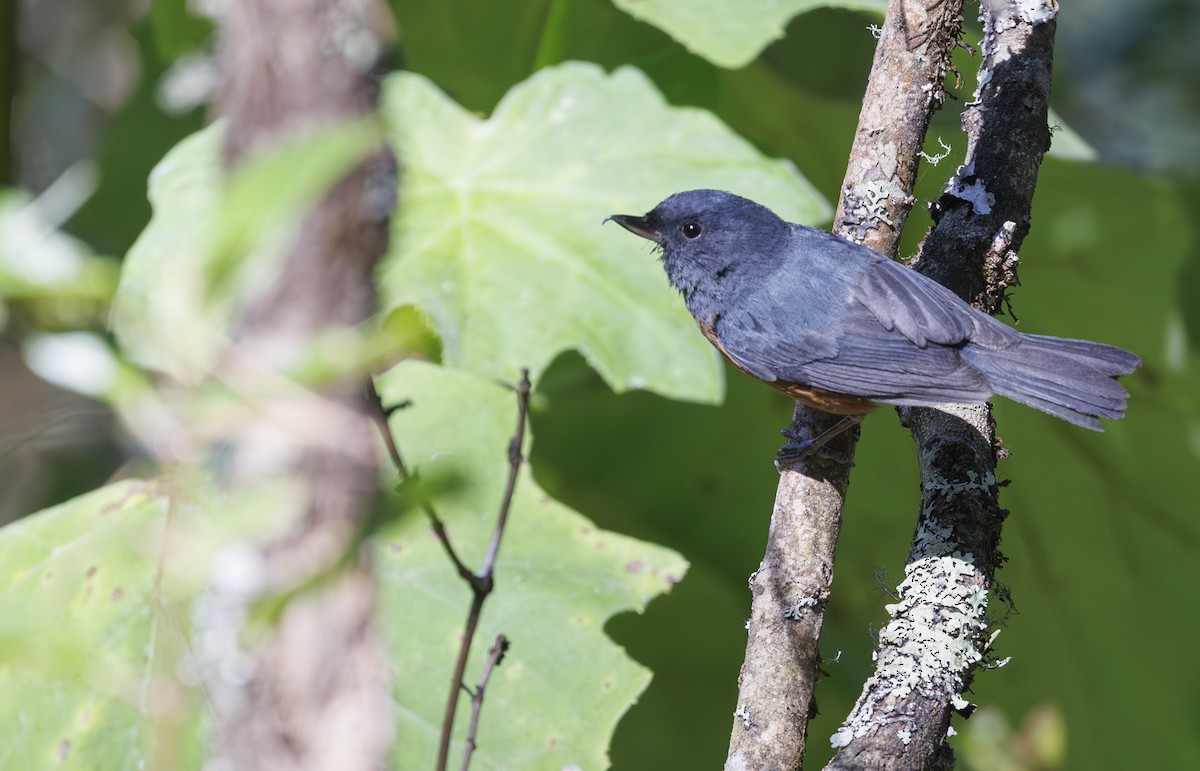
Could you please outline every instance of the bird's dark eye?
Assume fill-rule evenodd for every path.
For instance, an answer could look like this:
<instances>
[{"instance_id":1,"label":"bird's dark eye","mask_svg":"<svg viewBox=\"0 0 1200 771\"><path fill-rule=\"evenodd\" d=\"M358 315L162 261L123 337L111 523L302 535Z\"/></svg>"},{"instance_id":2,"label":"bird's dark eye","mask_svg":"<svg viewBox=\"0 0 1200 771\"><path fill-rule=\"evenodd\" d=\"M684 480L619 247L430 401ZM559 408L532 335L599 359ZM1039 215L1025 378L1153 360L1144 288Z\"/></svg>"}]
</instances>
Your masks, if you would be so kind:
<instances>
[{"instance_id":1,"label":"bird's dark eye","mask_svg":"<svg viewBox=\"0 0 1200 771\"><path fill-rule=\"evenodd\" d=\"M683 234L689 239L694 239L699 237L702 232L702 228L698 223L690 222L683 225L682 230Z\"/></svg>"}]
</instances>

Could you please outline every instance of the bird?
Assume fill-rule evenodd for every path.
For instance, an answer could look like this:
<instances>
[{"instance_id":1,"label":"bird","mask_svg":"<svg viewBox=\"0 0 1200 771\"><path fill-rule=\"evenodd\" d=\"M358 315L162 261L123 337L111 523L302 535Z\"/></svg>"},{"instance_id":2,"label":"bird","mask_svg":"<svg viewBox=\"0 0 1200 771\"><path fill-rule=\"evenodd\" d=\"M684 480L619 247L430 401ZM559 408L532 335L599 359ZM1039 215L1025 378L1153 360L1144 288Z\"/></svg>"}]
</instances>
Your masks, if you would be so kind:
<instances>
[{"instance_id":1,"label":"bird","mask_svg":"<svg viewBox=\"0 0 1200 771\"><path fill-rule=\"evenodd\" d=\"M761 204L725 191L702 189L672 194L643 216L615 214L605 218L656 244L669 281L681 294L700 331L715 348L743 372L811 406L844 418L817 437L801 437L782 431L792 441L779 452L780 460L804 457L858 422L877 405L930 407L946 403L981 403L998 394L1090 430L1103 431L1100 420L1124 417L1128 392L1116 379L1138 368L1140 357L1127 350L1098 342L1022 333L974 307L937 282L862 245L823 230L786 221Z\"/></svg>"}]
</instances>

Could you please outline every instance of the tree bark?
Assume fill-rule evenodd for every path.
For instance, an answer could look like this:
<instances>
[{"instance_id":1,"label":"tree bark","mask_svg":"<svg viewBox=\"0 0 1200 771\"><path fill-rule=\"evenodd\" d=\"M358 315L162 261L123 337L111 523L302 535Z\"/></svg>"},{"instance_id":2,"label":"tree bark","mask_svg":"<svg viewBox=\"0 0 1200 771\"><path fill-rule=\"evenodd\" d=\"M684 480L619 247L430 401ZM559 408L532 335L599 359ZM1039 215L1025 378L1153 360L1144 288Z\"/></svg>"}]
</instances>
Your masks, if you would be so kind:
<instances>
[{"instance_id":1,"label":"tree bark","mask_svg":"<svg viewBox=\"0 0 1200 771\"><path fill-rule=\"evenodd\" d=\"M244 769L336 769L350 771L385 769L393 733L392 702L386 679L386 657L374 626L375 586L370 568L357 543L378 492L376 437L365 399L368 382L358 373L309 395L327 420L319 434L268 419L246 427L236 441L229 476L233 483L264 478L287 479L300 490L300 516L289 531L240 558L250 585L232 586L226 576L214 576L216 607L233 608L222 621L239 638L250 605L264 597L283 597L280 617L249 653L243 676L214 686L219 719L213 767ZM220 27L220 47L226 79L219 110L226 116L225 157L230 167L282 139L367 116L377 108L377 89L372 73L383 43L377 29L386 11L370 0L240 0L229 4ZM388 220L394 199L394 162L382 151L338 183L306 217L276 279L248 304L224 367L253 366L276 374L303 357L315 335L350 329L374 311L373 270L386 245Z\"/></svg>"},{"instance_id":2,"label":"tree bark","mask_svg":"<svg viewBox=\"0 0 1200 771\"><path fill-rule=\"evenodd\" d=\"M999 507L994 469L998 451L988 405L948 405L938 409L903 409L902 418L913 430L921 469L923 501L897 604L887 606L891 619L882 631L875 655L877 667L849 717L833 739L839 749L830 769L943 768L953 765L953 755L945 740L952 712L968 708L962 695L986 653L987 603L995 571L1003 560L998 545L1005 512ZM1012 0L983 0L981 14L985 34L976 100L968 105L962 119L968 138L968 156L934 209L936 225L923 244L917 268L988 311L996 312L1008 285L1015 281L1016 251L1028 230L1030 205L1041 160L1050 143L1047 116L1057 4L1052 0L1031 3Z\"/></svg>"},{"instance_id":3,"label":"tree bark","mask_svg":"<svg viewBox=\"0 0 1200 771\"><path fill-rule=\"evenodd\" d=\"M856 428L797 463L782 469L764 560L750 581L753 598L746 655L739 677L739 694L725 769L799 769L804 755L808 719L815 711L814 689L820 661L819 640L833 572L834 555L858 432ZM835 232L894 258L902 227L911 207L919 154L930 116L943 100L942 82L950 69L950 56L956 44L961 18L960 0L891 0L880 36L834 224ZM791 431L814 437L838 419L797 402Z\"/></svg>"}]
</instances>

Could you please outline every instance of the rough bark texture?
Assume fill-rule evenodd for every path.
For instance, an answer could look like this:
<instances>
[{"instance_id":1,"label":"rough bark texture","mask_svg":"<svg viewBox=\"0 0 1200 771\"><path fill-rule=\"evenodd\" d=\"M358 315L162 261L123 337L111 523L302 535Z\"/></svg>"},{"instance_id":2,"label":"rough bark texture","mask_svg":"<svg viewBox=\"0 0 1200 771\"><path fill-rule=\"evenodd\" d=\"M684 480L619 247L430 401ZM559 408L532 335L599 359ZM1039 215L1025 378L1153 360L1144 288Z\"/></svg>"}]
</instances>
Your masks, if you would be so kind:
<instances>
[{"instance_id":1,"label":"rough bark texture","mask_svg":"<svg viewBox=\"0 0 1200 771\"><path fill-rule=\"evenodd\" d=\"M802 473L784 474L802 478L793 484L779 484L765 557L749 583L753 595L747 652L740 674L738 703L726 770L797 768L802 760L807 722L816 709L813 694L820 661L819 638L833 572L833 557L840 529L842 505L848 484L850 463L824 454L808 459ZM858 436L836 438L834 450L851 453Z\"/></svg>"},{"instance_id":2,"label":"rough bark texture","mask_svg":"<svg viewBox=\"0 0 1200 771\"><path fill-rule=\"evenodd\" d=\"M984 654L987 602L995 571L1003 559L998 549L1004 513L997 500L994 428L987 405L902 410L902 418L913 430L922 474L922 507L897 604L888 607L891 619L881 633L876 655L877 669L833 742L840 748L830 769L946 768L954 762L945 738L952 712L968 706L962 696ZM1017 249L1029 226L1029 209L1042 156L1049 146L1047 121L1056 3L985 0L981 13L985 34L977 100L966 107L962 120L969 139L967 159L938 204L937 223L923 244L919 268L979 306L994 311L1013 276Z\"/></svg>"},{"instance_id":3,"label":"rough bark texture","mask_svg":"<svg viewBox=\"0 0 1200 771\"><path fill-rule=\"evenodd\" d=\"M746 655L739 677L739 694L725 769L793 769L801 766L819 661L819 640L831 581L835 547L859 429L855 429L827 444L822 451L782 470L764 559L751 581L753 600ZM883 254L895 257L899 235L910 208L918 160L929 117L943 99L942 82L948 72L962 14L959 0L891 0L883 26L844 183L834 230ZM812 436L831 426L837 419L797 402L791 430Z\"/></svg>"},{"instance_id":4,"label":"rough bark texture","mask_svg":"<svg viewBox=\"0 0 1200 771\"><path fill-rule=\"evenodd\" d=\"M880 35L835 218L834 232L894 258L902 229L914 202L911 194L930 116L945 100L943 81L951 69L951 56L958 40L962 9L961 0L890 0Z\"/></svg>"},{"instance_id":5,"label":"rough bark texture","mask_svg":"<svg viewBox=\"0 0 1200 771\"><path fill-rule=\"evenodd\" d=\"M965 162L933 208L935 227L922 244L915 268L985 310L997 314L1005 289L1015 281L1016 250L1030 229L1030 209L1041 159L1051 143L1047 117L1057 0L1021 3L1010 0L983 0L981 17L985 30L979 80L982 85L973 101L966 106L961 120L969 142Z\"/></svg>"},{"instance_id":6,"label":"rough bark texture","mask_svg":"<svg viewBox=\"0 0 1200 771\"><path fill-rule=\"evenodd\" d=\"M230 463L230 479L289 478L299 490L299 518L290 532L235 560L231 574L251 577L240 584L217 574L207 635L236 639L248 606L263 596L287 597L280 618L240 664L239 675L213 684L219 722L214 768L367 770L385 768L393 729L384 653L374 628L375 587L369 566L358 553L356 541L378 490L375 430L364 405L366 382L358 375L312 394L311 421L325 420L315 439L311 426L283 425L268 418L244 428ZM382 46L373 21L382 17L372 0L242 0L229 4L221 25L221 51L227 80L220 107L227 119L225 155L230 166L281 139L315 128L355 119L375 111L377 95L372 71ZM349 174L309 213L278 277L247 306L228 365L251 362L268 373L296 362L317 334L347 328L367 318L374 309L373 268L385 249L394 185L394 163L381 153Z\"/></svg>"}]
</instances>

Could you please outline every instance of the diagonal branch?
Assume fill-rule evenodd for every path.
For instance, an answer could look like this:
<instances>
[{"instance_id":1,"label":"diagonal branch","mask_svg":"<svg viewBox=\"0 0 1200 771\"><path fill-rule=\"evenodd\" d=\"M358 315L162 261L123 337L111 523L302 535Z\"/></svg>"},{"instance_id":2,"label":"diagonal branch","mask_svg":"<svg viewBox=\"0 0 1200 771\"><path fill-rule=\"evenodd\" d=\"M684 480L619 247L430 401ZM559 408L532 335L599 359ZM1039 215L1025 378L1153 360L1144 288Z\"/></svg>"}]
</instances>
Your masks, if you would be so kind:
<instances>
[{"instance_id":1,"label":"diagonal branch","mask_svg":"<svg viewBox=\"0 0 1200 771\"><path fill-rule=\"evenodd\" d=\"M882 632L875 656L878 667L833 742L840 748L830 768L944 768L954 760L945 740L952 712L968 706L962 695L986 651L987 601L995 571L1003 559L998 547L1005 512L999 507L994 469L998 454L988 405L954 405L939 409L902 409L902 419L913 428L922 475L923 505L897 603L888 607L891 619ZM1056 9L1056 1L983 0L981 14L985 35L977 98L964 112L963 124L968 136L967 158L934 210L936 226L923 244L918 268L985 309L996 310L1013 275L1017 249L1028 230L1030 205L1042 156L1049 146L1047 115Z\"/></svg>"},{"instance_id":2,"label":"diagonal branch","mask_svg":"<svg viewBox=\"0 0 1200 771\"><path fill-rule=\"evenodd\" d=\"M746 655L739 678L739 692L726 769L797 769L803 760L808 719L815 710L813 695L820 660L819 641L833 570L834 554L858 431L854 430L827 444L823 451L782 469L765 557L750 582L753 600ZM844 183L834 231L894 257L900 232L913 202L911 194L928 120L943 98L942 81L950 69L950 55L958 41L961 0L891 0L880 38ZM814 437L837 419L797 402L791 431Z\"/></svg>"},{"instance_id":3,"label":"diagonal branch","mask_svg":"<svg viewBox=\"0 0 1200 771\"><path fill-rule=\"evenodd\" d=\"M370 408L379 433L383 440L389 456L403 482L413 479L401 455L388 425L388 415L398 407L386 408L373 383L370 383L368 396ZM459 575L473 587L477 580L476 576L459 556L453 546L443 521L437 513L430 501L423 499L420 505L430 523L431 528ZM403 406L410 404L406 401Z\"/></svg>"}]
</instances>

